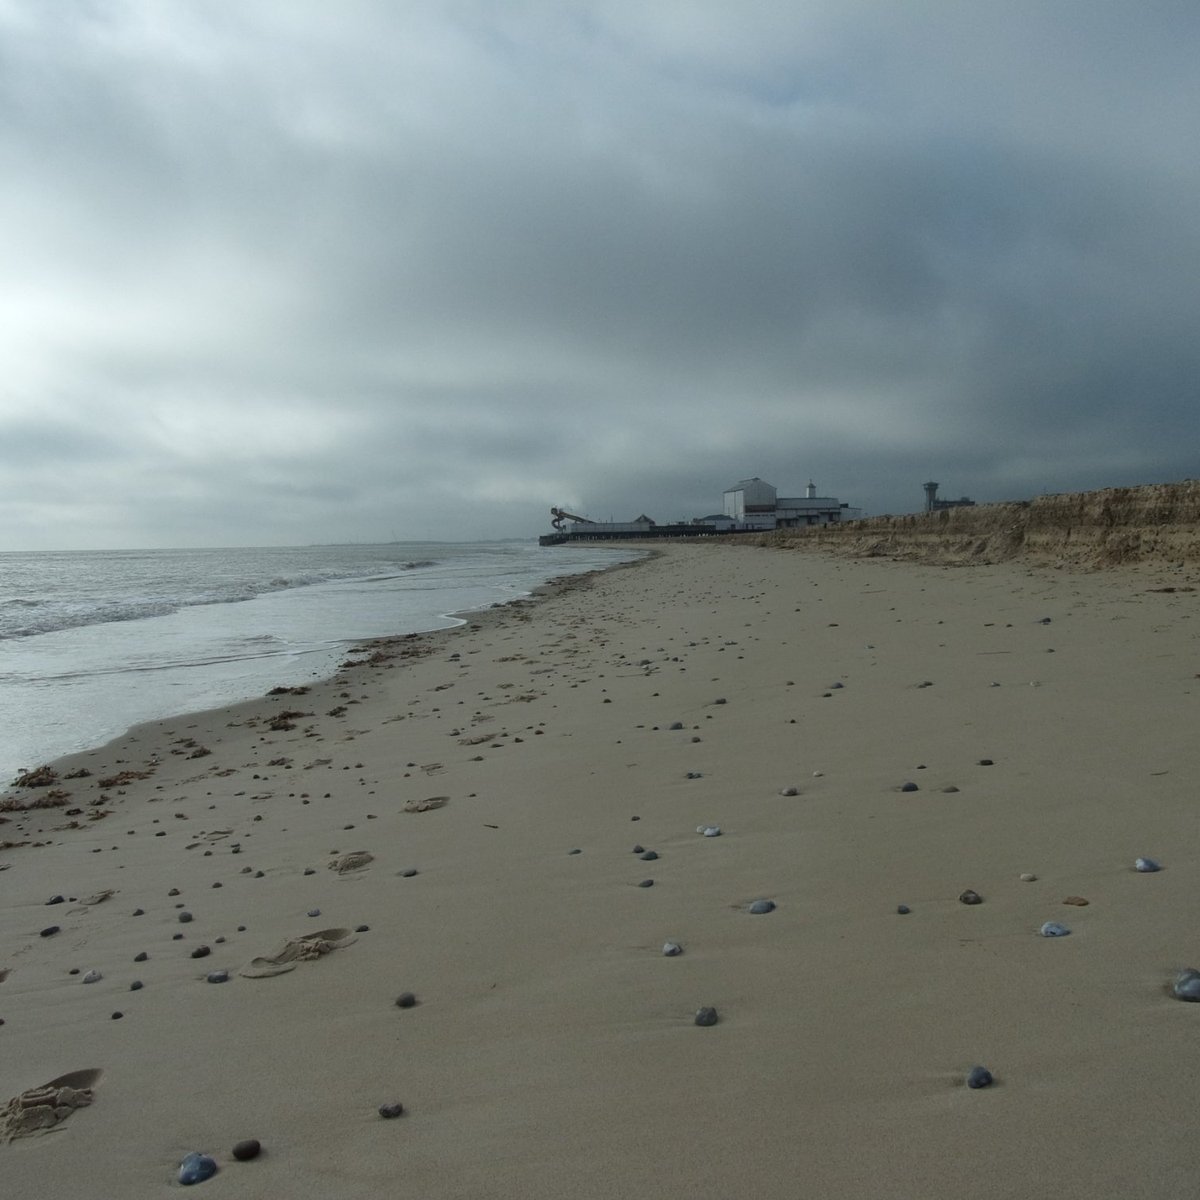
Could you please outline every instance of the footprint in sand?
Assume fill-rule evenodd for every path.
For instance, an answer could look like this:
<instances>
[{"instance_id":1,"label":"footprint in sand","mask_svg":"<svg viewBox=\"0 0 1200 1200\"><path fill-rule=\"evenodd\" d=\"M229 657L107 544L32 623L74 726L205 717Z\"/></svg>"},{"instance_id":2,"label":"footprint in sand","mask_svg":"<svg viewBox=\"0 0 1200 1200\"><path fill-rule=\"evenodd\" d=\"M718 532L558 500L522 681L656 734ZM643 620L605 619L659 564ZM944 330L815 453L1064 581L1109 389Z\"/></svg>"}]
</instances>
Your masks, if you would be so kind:
<instances>
[{"instance_id":1,"label":"footprint in sand","mask_svg":"<svg viewBox=\"0 0 1200 1200\"><path fill-rule=\"evenodd\" d=\"M10 1100L0 1111L0 1139L11 1141L19 1137L33 1135L51 1130L79 1108L90 1105L93 1099L93 1087L101 1075L101 1069L84 1069L58 1077L39 1087L31 1088Z\"/></svg>"},{"instance_id":2,"label":"footprint in sand","mask_svg":"<svg viewBox=\"0 0 1200 1200\"><path fill-rule=\"evenodd\" d=\"M79 906L68 910L68 915L87 911L88 908L93 907L107 900L116 893L114 889L106 889L80 901Z\"/></svg>"},{"instance_id":3,"label":"footprint in sand","mask_svg":"<svg viewBox=\"0 0 1200 1200\"><path fill-rule=\"evenodd\" d=\"M328 868L335 871L340 875L344 875L362 870L374 860L374 856L366 851L356 851L342 855L327 864Z\"/></svg>"},{"instance_id":4,"label":"footprint in sand","mask_svg":"<svg viewBox=\"0 0 1200 1200\"><path fill-rule=\"evenodd\" d=\"M410 800L404 806L404 812L409 813L419 813L433 810L443 806L451 799L446 796L437 796L419 800Z\"/></svg>"},{"instance_id":5,"label":"footprint in sand","mask_svg":"<svg viewBox=\"0 0 1200 1200\"><path fill-rule=\"evenodd\" d=\"M270 977L293 970L300 961L312 961L356 941L354 934L348 928L331 928L289 939L273 954L253 958L248 965L240 969L239 974L248 978Z\"/></svg>"}]
</instances>

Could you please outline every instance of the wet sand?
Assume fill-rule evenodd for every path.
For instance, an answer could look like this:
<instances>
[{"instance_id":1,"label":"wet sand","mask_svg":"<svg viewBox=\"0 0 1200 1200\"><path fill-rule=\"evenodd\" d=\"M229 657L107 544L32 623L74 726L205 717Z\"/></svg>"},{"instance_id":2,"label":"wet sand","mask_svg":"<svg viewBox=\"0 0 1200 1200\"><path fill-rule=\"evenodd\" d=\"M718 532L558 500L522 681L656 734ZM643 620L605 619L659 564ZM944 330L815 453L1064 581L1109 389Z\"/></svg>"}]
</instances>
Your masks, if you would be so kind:
<instances>
[{"instance_id":1,"label":"wet sand","mask_svg":"<svg viewBox=\"0 0 1200 1200\"><path fill-rule=\"evenodd\" d=\"M110 746L57 763L55 784L6 792L5 800L71 793L62 806L2 814L0 868L0 1101L86 1070L90 1103L63 1106L27 1137L10 1106L0 1174L14 1194L156 1196L190 1150L212 1154L221 1170L201 1188L241 1197L842 1197L1193 1196L1200 1163L1192 1107L1200 1007L1171 997L1174 974L1200 962L1196 917L1199 651L1195 572L1150 567L1078 574L1005 565L952 569L730 545L686 545L474 619L470 628L380 644L313 689L140 727ZM261 1139L262 1157L240 1164L229 1152L243 1138ZM964 1086L975 1064L995 1074L989 1089ZM1047 920L1068 926L1068 937L1037 936ZM693 1023L702 1005L717 1008L716 1026ZM1157 858L1161 872L1136 872L1137 856Z\"/></svg>"}]
</instances>

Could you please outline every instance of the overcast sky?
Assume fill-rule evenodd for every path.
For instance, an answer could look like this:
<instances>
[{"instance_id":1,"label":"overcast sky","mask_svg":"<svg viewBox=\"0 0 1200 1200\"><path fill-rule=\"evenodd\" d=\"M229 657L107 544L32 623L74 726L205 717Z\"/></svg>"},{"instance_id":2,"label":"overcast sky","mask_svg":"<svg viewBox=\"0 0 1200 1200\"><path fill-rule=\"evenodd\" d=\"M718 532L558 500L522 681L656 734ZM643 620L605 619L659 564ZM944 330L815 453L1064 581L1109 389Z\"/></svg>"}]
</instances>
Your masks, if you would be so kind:
<instances>
[{"instance_id":1,"label":"overcast sky","mask_svg":"<svg viewBox=\"0 0 1200 1200\"><path fill-rule=\"evenodd\" d=\"M105 0L0 0L0 549L224 545L525 536L546 530L552 503L598 518L666 520L720 511L722 490L755 474L796 495L806 483L874 513L919 510L925 479L982 501L1187 477L1197 470L1200 357L1200 5L1190 0Z\"/></svg>"}]
</instances>

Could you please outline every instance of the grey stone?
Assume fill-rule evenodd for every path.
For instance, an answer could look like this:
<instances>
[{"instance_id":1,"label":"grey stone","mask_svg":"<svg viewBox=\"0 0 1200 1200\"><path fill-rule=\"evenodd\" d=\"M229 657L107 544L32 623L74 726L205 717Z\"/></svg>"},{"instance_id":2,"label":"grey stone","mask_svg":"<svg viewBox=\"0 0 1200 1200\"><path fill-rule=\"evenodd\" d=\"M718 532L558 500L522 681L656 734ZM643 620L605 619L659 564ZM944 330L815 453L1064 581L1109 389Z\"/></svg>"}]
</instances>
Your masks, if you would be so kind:
<instances>
[{"instance_id":1,"label":"grey stone","mask_svg":"<svg viewBox=\"0 0 1200 1200\"><path fill-rule=\"evenodd\" d=\"M1200 1002L1200 972L1194 968L1187 968L1179 973L1173 986L1173 994L1180 1000L1191 1002Z\"/></svg>"},{"instance_id":2,"label":"grey stone","mask_svg":"<svg viewBox=\"0 0 1200 1200\"><path fill-rule=\"evenodd\" d=\"M178 1178L181 1185L187 1186L202 1182L212 1177L217 1171L217 1164L212 1158L199 1152L194 1151L185 1156L180 1165Z\"/></svg>"}]
</instances>

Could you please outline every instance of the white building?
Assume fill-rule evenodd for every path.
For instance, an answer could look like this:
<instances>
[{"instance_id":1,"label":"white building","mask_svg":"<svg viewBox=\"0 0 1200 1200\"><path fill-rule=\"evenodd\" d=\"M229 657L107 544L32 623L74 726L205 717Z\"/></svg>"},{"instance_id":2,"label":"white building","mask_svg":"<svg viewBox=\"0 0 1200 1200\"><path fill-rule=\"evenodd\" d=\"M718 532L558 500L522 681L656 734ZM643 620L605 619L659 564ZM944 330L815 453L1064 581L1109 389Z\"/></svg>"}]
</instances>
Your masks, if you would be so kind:
<instances>
[{"instance_id":1,"label":"white building","mask_svg":"<svg viewBox=\"0 0 1200 1200\"><path fill-rule=\"evenodd\" d=\"M860 518L862 511L832 497L817 497L815 484L810 481L803 497L779 497L774 486L756 477L740 481L724 493L724 512L742 527L768 529L825 525Z\"/></svg>"},{"instance_id":2,"label":"white building","mask_svg":"<svg viewBox=\"0 0 1200 1200\"><path fill-rule=\"evenodd\" d=\"M777 495L775 487L755 476L754 478L739 482L723 493L723 512L741 526L774 529L776 524L775 518Z\"/></svg>"}]
</instances>

